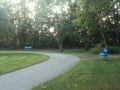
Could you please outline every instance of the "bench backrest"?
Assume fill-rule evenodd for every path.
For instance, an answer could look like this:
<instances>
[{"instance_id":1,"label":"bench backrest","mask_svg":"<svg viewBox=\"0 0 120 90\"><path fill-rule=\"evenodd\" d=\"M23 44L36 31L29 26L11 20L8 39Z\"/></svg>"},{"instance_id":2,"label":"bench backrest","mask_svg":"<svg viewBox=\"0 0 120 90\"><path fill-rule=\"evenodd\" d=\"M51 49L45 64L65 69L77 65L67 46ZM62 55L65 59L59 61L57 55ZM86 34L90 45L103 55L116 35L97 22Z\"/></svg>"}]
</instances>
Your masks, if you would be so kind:
<instances>
[{"instance_id":1,"label":"bench backrest","mask_svg":"<svg viewBox=\"0 0 120 90\"><path fill-rule=\"evenodd\" d=\"M107 54L108 53L108 49L106 48L104 48L103 51L103 53Z\"/></svg>"},{"instance_id":2,"label":"bench backrest","mask_svg":"<svg viewBox=\"0 0 120 90\"><path fill-rule=\"evenodd\" d=\"M25 46L24 49L32 49L32 46Z\"/></svg>"}]
</instances>

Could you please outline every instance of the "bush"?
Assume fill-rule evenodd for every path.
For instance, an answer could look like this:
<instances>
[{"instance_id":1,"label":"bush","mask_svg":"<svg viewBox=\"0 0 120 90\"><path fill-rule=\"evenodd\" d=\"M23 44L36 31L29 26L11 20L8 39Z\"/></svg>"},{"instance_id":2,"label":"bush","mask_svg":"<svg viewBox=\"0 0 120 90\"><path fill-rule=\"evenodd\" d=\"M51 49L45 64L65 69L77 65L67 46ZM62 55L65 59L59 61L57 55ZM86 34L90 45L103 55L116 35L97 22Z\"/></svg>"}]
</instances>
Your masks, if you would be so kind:
<instances>
[{"instance_id":1,"label":"bush","mask_svg":"<svg viewBox=\"0 0 120 90\"><path fill-rule=\"evenodd\" d=\"M90 53L97 54L98 54L103 51L103 44L101 43L100 43L96 44L96 46L94 48L90 49Z\"/></svg>"},{"instance_id":2,"label":"bush","mask_svg":"<svg viewBox=\"0 0 120 90\"><path fill-rule=\"evenodd\" d=\"M102 48L95 47L91 49L90 52L91 53L96 54L100 54L98 53L102 52Z\"/></svg>"},{"instance_id":3,"label":"bush","mask_svg":"<svg viewBox=\"0 0 120 90\"><path fill-rule=\"evenodd\" d=\"M112 46L108 47L109 53L114 54L119 54L120 52L120 47L110 47Z\"/></svg>"},{"instance_id":4,"label":"bush","mask_svg":"<svg viewBox=\"0 0 120 90\"><path fill-rule=\"evenodd\" d=\"M108 53L111 54L120 54L120 47L110 47L112 46L108 47ZM91 49L90 48L90 53L97 54L98 54L103 51L103 48L101 47L95 47Z\"/></svg>"}]
</instances>

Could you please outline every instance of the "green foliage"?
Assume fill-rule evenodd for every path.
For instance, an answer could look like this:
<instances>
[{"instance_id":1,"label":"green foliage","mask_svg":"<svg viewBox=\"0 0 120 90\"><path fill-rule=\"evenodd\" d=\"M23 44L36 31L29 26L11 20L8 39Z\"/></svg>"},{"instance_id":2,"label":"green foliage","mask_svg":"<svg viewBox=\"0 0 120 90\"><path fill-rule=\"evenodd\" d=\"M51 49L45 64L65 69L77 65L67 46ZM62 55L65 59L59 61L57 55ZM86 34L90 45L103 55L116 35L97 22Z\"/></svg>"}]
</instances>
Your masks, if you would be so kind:
<instances>
[{"instance_id":1,"label":"green foliage","mask_svg":"<svg viewBox=\"0 0 120 90\"><path fill-rule=\"evenodd\" d=\"M108 48L108 53L111 54L120 54L120 47L116 47L110 46ZM94 54L98 54L103 51L103 48L105 47L100 47L96 46L90 49L90 53Z\"/></svg>"},{"instance_id":2,"label":"green foliage","mask_svg":"<svg viewBox=\"0 0 120 90\"><path fill-rule=\"evenodd\" d=\"M114 54L120 54L120 47L108 47L109 53Z\"/></svg>"},{"instance_id":3,"label":"green foliage","mask_svg":"<svg viewBox=\"0 0 120 90\"><path fill-rule=\"evenodd\" d=\"M105 46L101 43L98 44L94 47L90 49L90 53L94 54L98 54L102 52L104 47Z\"/></svg>"},{"instance_id":4,"label":"green foliage","mask_svg":"<svg viewBox=\"0 0 120 90\"><path fill-rule=\"evenodd\" d=\"M117 3L120 3L119 1L108 0L110 1L104 0L99 1L97 0L77 0L77 4L76 13L77 18L74 20L74 24L77 26L79 26L81 34L80 33L81 40L85 47L86 48L94 47L97 43L99 43L104 42L105 46L109 45L113 45L117 46L120 45L118 38L119 36L118 32L119 33L120 33L118 29L119 29L119 25L120 23L118 23L119 21L119 16L120 16L118 12L119 12L118 7L119 9L119 5L117 5Z\"/></svg>"},{"instance_id":5,"label":"green foliage","mask_svg":"<svg viewBox=\"0 0 120 90\"><path fill-rule=\"evenodd\" d=\"M94 54L100 54L98 53L102 52L102 48L95 47L91 49L90 48L90 52Z\"/></svg>"},{"instance_id":6,"label":"green foliage","mask_svg":"<svg viewBox=\"0 0 120 90\"><path fill-rule=\"evenodd\" d=\"M8 31L9 26L7 13L5 8L0 8L0 38L4 38Z\"/></svg>"},{"instance_id":7,"label":"green foliage","mask_svg":"<svg viewBox=\"0 0 120 90\"><path fill-rule=\"evenodd\" d=\"M104 43L106 47L107 46L120 46L120 15L119 11L120 5L120 1L118 0L65 0L31 0L23 1L25 0L20 0L20 2L14 3L10 2L13 0L4 0L0 1L0 48L22 48L26 45L32 45L34 49L35 48L43 48L41 47L47 48L59 46L61 50L65 47L69 48L70 47L83 47L86 49L91 49L89 48L94 47L99 43ZM49 29L54 26L54 32L50 32Z\"/></svg>"}]
</instances>

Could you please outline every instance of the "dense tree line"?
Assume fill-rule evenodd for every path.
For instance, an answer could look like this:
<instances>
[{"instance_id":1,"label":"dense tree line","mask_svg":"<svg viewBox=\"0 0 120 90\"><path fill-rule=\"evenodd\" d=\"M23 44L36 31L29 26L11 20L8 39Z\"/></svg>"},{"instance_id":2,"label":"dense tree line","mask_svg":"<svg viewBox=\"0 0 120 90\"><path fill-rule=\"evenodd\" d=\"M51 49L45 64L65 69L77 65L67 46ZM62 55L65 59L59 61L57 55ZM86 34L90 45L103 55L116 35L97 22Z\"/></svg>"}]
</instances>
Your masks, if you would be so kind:
<instances>
[{"instance_id":1,"label":"dense tree line","mask_svg":"<svg viewBox=\"0 0 120 90\"><path fill-rule=\"evenodd\" d=\"M97 45L106 46L120 46L120 1L118 0L17 0L16 4L14 0L10 0L6 1L2 0L0 2L0 48L3 49L23 49L25 45L30 45L34 48L36 49L43 48L58 48L62 51L64 46L64 48L85 48L87 49L93 47Z\"/></svg>"},{"instance_id":2,"label":"dense tree line","mask_svg":"<svg viewBox=\"0 0 120 90\"><path fill-rule=\"evenodd\" d=\"M77 26L79 26L79 31L80 29L82 41L85 47L88 48L93 47L97 44L102 44L107 47L108 46L120 46L120 1L118 0L86 0L77 0L76 4L77 6L76 13L77 11L77 17L75 21L74 21Z\"/></svg>"}]
</instances>

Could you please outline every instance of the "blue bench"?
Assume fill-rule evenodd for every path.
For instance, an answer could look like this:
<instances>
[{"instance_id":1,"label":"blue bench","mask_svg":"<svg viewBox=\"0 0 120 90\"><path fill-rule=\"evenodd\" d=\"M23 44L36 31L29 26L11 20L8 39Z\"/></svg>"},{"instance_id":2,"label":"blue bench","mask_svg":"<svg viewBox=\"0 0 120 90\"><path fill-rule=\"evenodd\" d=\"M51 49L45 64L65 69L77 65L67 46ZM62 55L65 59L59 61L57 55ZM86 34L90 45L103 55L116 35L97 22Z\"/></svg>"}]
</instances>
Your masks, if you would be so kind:
<instances>
[{"instance_id":1,"label":"blue bench","mask_svg":"<svg viewBox=\"0 0 120 90\"><path fill-rule=\"evenodd\" d=\"M31 50L32 48L32 46L26 46L25 45L24 50Z\"/></svg>"},{"instance_id":2,"label":"blue bench","mask_svg":"<svg viewBox=\"0 0 120 90\"><path fill-rule=\"evenodd\" d=\"M109 59L108 58L108 49L106 48L104 48L102 53L98 54L103 57L104 57L105 60Z\"/></svg>"}]
</instances>

